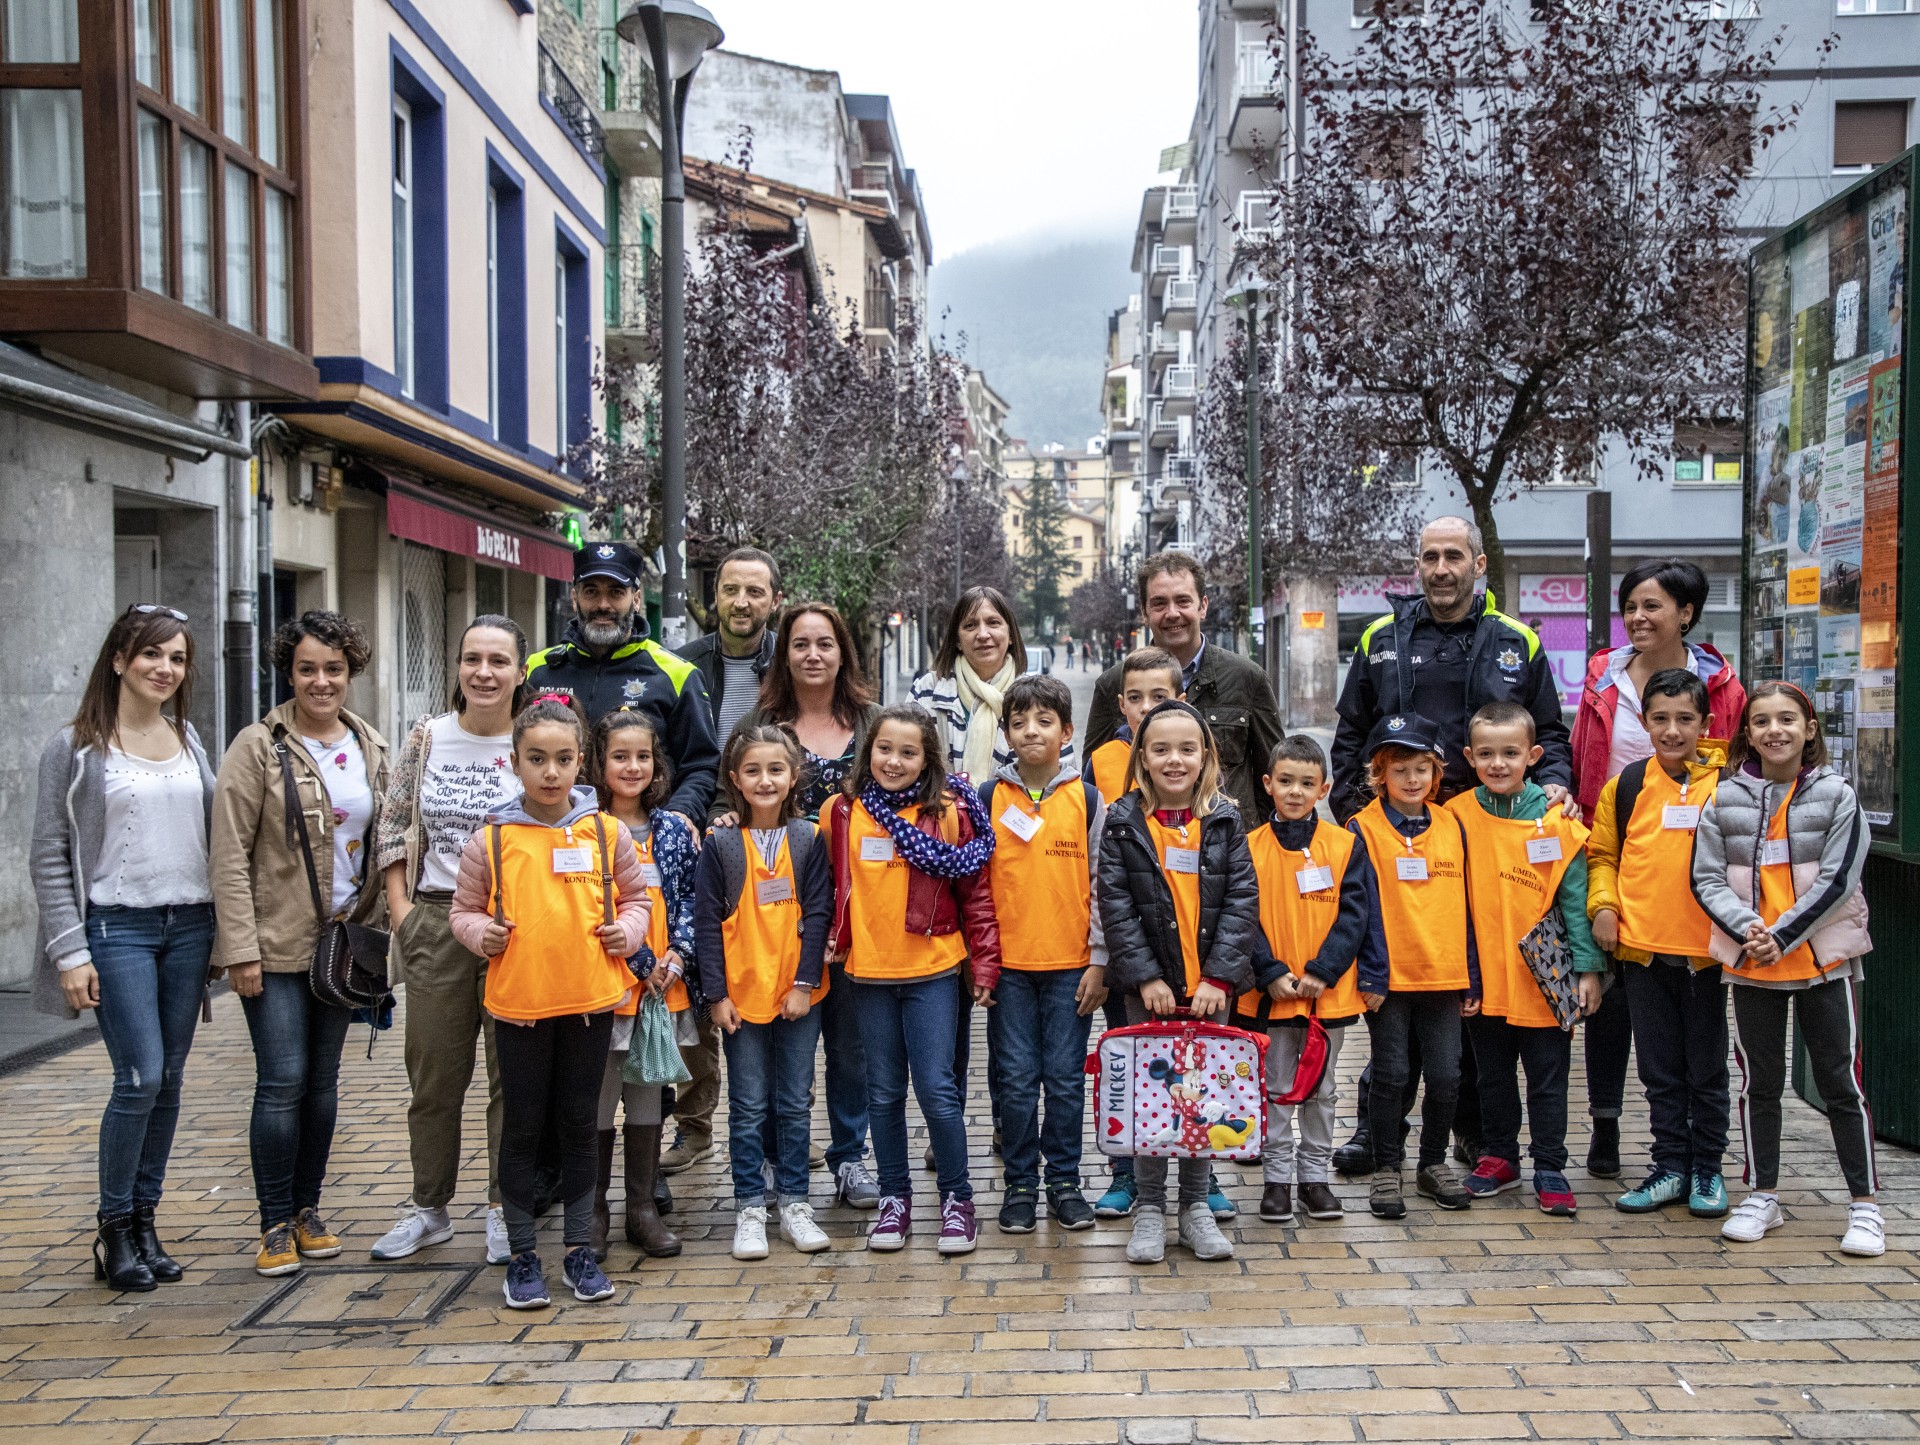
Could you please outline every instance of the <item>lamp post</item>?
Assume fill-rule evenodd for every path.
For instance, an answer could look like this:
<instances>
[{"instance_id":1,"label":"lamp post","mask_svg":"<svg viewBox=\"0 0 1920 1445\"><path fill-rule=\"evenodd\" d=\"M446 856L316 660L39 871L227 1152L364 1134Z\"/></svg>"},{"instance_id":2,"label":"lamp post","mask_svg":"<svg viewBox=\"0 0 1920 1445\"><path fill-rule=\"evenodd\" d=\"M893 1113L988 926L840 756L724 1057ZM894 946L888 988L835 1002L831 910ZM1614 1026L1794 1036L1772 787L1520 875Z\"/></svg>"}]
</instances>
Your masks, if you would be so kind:
<instances>
[{"instance_id":1,"label":"lamp post","mask_svg":"<svg viewBox=\"0 0 1920 1445\"><path fill-rule=\"evenodd\" d=\"M1262 378L1260 364L1260 328L1266 283L1258 277L1248 277L1228 303L1243 309L1245 373L1245 479L1247 491L1248 549L1249 655L1269 671L1264 636L1267 630L1264 612L1267 599L1263 555L1262 434L1261 430Z\"/></svg>"},{"instance_id":2,"label":"lamp post","mask_svg":"<svg viewBox=\"0 0 1920 1445\"><path fill-rule=\"evenodd\" d=\"M660 97L662 172L661 229L662 290L661 421L663 538L666 566L662 602L662 643L672 648L686 642L685 467L685 185L682 133L688 87L705 53L721 43L725 35L710 13L692 0L640 0L623 14L615 29L624 40L648 47Z\"/></svg>"}]
</instances>

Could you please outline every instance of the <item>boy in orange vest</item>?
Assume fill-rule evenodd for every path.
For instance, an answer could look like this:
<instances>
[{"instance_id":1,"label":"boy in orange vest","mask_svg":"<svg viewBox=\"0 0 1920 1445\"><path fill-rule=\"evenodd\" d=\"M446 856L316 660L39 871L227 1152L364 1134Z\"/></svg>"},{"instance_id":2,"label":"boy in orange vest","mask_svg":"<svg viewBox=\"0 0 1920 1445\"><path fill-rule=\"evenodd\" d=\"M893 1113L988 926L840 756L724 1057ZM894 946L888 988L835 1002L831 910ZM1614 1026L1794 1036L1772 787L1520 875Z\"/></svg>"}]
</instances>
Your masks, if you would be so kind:
<instances>
[{"instance_id":1,"label":"boy in orange vest","mask_svg":"<svg viewBox=\"0 0 1920 1445\"><path fill-rule=\"evenodd\" d=\"M1005 1198L997 1220L1002 1233L1025 1234L1035 1230L1043 1155L1050 1217L1061 1229L1091 1229L1096 1215L1080 1191L1086 1055L1092 1014L1106 998L1106 950L1093 888L1105 807L1096 788L1060 757L1073 734L1071 693L1052 676L1027 675L1007 688L1001 723L1015 758L978 789L996 837L989 873L1001 939L1002 969L988 1017L990 1042L999 1072Z\"/></svg>"},{"instance_id":2,"label":"boy in orange vest","mask_svg":"<svg viewBox=\"0 0 1920 1445\"><path fill-rule=\"evenodd\" d=\"M1516 1069L1525 1069L1534 1191L1544 1214L1572 1218L1578 1204L1565 1175L1571 1032L1561 1026L1518 946L1556 905L1564 918L1585 1015L1598 1008L1607 961L1593 940L1587 918L1586 829L1547 804L1545 791L1526 776L1542 757L1531 712L1515 702L1497 701L1482 707L1469 722L1467 754L1480 785L1446 804L1459 821L1467 845L1469 906L1478 950L1482 991L1481 1010L1467 1022L1478 1070L1482 1117L1481 1158L1463 1184L1477 1199L1518 1187L1521 1108Z\"/></svg>"},{"instance_id":3,"label":"boy in orange vest","mask_svg":"<svg viewBox=\"0 0 1920 1445\"><path fill-rule=\"evenodd\" d=\"M1385 956L1373 957L1369 902L1370 865L1361 836L1316 815L1330 788L1326 759L1318 744L1302 733L1275 743L1263 782L1275 813L1268 824L1250 829L1247 842L1259 883L1262 935L1253 958L1257 989L1241 996L1235 1007L1243 1023L1268 1030L1267 1087L1271 1095L1290 1090L1307 1036L1309 1014L1319 1017L1328 1038L1324 1070L1313 1094L1298 1106L1269 1103L1268 1135L1263 1152L1262 1220L1282 1224L1293 1221L1293 1185L1298 1180L1301 1207L1311 1219L1340 1219L1344 1208L1329 1186L1336 1098L1335 1072L1346 1029L1363 1013L1356 956L1367 950L1369 974L1386 975ZM1295 1114L1300 1125L1297 1150L1294 1137Z\"/></svg>"}]
</instances>

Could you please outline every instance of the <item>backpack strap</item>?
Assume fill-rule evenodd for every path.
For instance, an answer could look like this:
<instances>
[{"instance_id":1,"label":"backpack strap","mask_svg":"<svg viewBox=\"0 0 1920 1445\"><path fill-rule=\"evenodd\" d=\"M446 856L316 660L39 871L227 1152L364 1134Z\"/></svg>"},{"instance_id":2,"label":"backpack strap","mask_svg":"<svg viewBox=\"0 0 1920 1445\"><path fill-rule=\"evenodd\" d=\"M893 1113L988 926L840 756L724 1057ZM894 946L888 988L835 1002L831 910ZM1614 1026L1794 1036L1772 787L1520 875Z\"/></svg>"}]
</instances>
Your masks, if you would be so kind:
<instances>
[{"instance_id":1,"label":"backpack strap","mask_svg":"<svg viewBox=\"0 0 1920 1445\"><path fill-rule=\"evenodd\" d=\"M1624 841L1630 819L1644 786L1646 771L1649 760L1643 759L1630 764L1619 773L1616 785L1616 831L1619 838Z\"/></svg>"},{"instance_id":2,"label":"backpack strap","mask_svg":"<svg viewBox=\"0 0 1920 1445\"><path fill-rule=\"evenodd\" d=\"M817 826L803 818L789 819L786 826L789 855L793 870L797 898L800 879L818 837Z\"/></svg>"},{"instance_id":3,"label":"backpack strap","mask_svg":"<svg viewBox=\"0 0 1920 1445\"><path fill-rule=\"evenodd\" d=\"M732 916L735 911L746 876L746 850L743 828L715 828L707 840L706 846L715 849L722 868L725 890L721 903L721 916L723 920Z\"/></svg>"},{"instance_id":4,"label":"backpack strap","mask_svg":"<svg viewBox=\"0 0 1920 1445\"><path fill-rule=\"evenodd\" d=\"M1092 825L1097 815L1101 802L1101 796L1097 785L1083 779L1081 783L1084 796L1086 823L1090 842Z\"/></svg>"},{"instance_id":5,"label":"backpack strap","mask_svg":"<svg viewBox=\"0 0 1920 1445\"><path fill-rule=\"evenodd\" d=\"M502 825L495 823L488 825L493 875L493 915L495 922L504 927L506 922L502 892Z\"/></svg>"},{"instance_id":6,"label":"backpack strap","mask_svg":"<svg viewBox=\"0 0 1920 1445\"><path fill-rule=\"evenodd\" d=\"M610 924L615 921L613 901L613 882L606 835L604 827L605 817L603 813L595 812L595 825L600 855L603 902L603 923Z\"/></svg>"}]
</instances>

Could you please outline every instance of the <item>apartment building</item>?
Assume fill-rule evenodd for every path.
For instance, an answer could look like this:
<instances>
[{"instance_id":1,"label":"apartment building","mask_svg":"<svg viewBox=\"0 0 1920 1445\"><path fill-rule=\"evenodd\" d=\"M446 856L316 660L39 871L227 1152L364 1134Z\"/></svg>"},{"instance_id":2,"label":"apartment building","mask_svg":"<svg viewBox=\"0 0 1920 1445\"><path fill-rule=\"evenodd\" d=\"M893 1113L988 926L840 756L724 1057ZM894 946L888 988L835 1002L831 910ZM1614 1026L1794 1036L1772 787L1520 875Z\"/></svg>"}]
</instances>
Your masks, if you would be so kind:
<instances>
[{"instance_id":1,"label":"apartment building","mask_svg":"<svg viewBox=\"0 0 1920 1445\"><path fill-rule=\"evenodd\" d=\"M1102 441L1096 438L1084 449L1069 449L1053 444L1034 452L1016 441L1007 452L1002 520L1009 556L1019 557L1026 546L1021 524L1028 495L1033 485L1051 486L1064 506L1063 535L1067 567L1060 586L1063 597L1100 570L1108 551L1107 537L1111 479Z\"/></svg>"},{"instance_id":2,"label":"apartment building","mask_svg":"<svg viewBox=\"0 0 1920 1445\"><path fill-rule=\"evenodd\" d=\"M989 383L983 371L976 367L962 367L965 376L961 380L964 430L961 460L969 478L984 478L995 482L1006 477L1009 442L1005 428L1010 409L1009 403Z\"/></svg>"},{"instance_id":3,"label":"apartment building","mask_svg":"<svg viewBox=\"0 0 1920 1445\"><path fill-rule=\"evenodd\" d=\"M1137 293L1108 316L1106 362L1101 391L1102 445L1107 461L1109 495L1106 562L1125 573L1147 554L1143 500L1144 436L1142 426L1143 384L1138 341L1143 298Z\"/></svg>"}]
</instances>

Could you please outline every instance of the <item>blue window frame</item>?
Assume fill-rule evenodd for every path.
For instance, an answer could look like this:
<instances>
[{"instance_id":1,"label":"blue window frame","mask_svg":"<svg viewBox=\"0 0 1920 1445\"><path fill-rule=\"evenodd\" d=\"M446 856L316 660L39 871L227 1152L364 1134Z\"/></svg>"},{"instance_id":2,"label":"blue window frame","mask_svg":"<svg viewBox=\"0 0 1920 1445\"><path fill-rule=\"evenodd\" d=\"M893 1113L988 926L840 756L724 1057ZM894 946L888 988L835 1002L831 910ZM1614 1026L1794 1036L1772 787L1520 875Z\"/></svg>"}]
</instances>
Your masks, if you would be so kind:
<instances>
[{"instance_id":1,"label":"blue window frame","mask_svg":"<svg viewBox=\"0 0 1920 1445\"><path fill-rule=\"evenodd\" d=\"M555 274L556 398L556 457L562 467L570 466L568 451L586 442L591 433L592 376L589 255L583 243L563 224L556 222Z\"/></svg>"},{"instance_id":2,"label":"blue window frame","mask_svg":"<svg viewBox=\"0 0 1920 1445\"><path fill-rule=\"evenodd\" d=\"M419 65L396 44L392 48L392 142L395 327L395 372L403 393L423 407L445 414L449 407L449 366L446 148L444 95Z\"/></svg>"},{"instance_id":3,"label":"blue window frame","mask_svg":"<svg viewBox=\"0 0 1920 1445\"><path fill-rule=\"evenodd\" d=\"M517 450L526 448L528 437L526 231L524 181L489 144L487 151L488 214L487 219L489 381L490 399L489 421L498 442Z\"/></svg>"}]
</instances>

